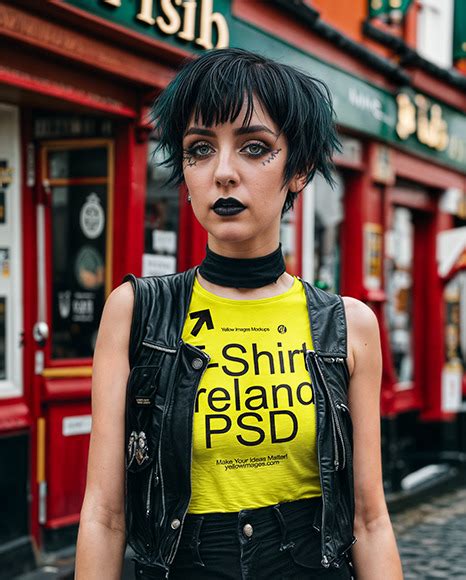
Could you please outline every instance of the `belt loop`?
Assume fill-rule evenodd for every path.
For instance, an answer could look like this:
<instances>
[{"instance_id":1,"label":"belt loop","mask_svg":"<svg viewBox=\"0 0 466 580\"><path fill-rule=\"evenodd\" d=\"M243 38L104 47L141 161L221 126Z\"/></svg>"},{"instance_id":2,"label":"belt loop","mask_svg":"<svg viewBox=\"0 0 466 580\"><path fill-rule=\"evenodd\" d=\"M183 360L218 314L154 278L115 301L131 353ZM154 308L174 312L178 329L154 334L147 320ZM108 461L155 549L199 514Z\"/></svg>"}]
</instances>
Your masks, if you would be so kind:
<instances>
[{"instance_id":1,"label":"belt loop","mask_svg":"<svg viewBox=\"0 0 466 580\"><path fill-rule=\"evenodd\" d=\"M205 563L202 560L199 550L199 546L201 542L199 537L200 535L200 530L205 516L200 516L197 520L195 524L194 532L190 543L191 551L192 549L193 561L194 563L204 567Z\"/></svg>"},{"instance_id":2,"label":"belt loop","mask_svg":"<svg viewBox=\"0 0 466 580\"><path fill-rule=\"evenodd\" d=\"M274 513L277 517L280 527L282 536L280 550L281 551L287 550L294 547L295 543L292 541L287 542L287 528L286 523L280 510L280 503L273 506Z\"/></svg>"}]
</instances>

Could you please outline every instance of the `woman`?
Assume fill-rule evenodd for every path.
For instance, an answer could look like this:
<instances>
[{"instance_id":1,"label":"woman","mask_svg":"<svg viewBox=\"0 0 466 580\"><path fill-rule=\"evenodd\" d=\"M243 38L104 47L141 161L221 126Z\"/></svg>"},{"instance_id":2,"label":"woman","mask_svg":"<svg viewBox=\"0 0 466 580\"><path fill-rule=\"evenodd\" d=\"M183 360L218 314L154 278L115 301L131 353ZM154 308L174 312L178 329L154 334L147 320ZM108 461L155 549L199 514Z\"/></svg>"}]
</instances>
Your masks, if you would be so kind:
<instances>
[{"instance_id":1,"label":"woman","mask_svg":"<svg viewBox=\"0 0 466 580\"><path fill-rule=\"evenodd\" d=\"M331 156L338 144L327 86L303 72L241 49L213 50L186 64L157 100L153 110L155 124L175 183L185 183L193 213L208 233L206 256L200 266L174 275L141 279L130 275L110 294L104 309L95 350L93 380L93 422L86 493L81 515L77 554L77 580L119 579L126 538L136 553L136 577L184 579L326 579L395 580L402 578L401 565L383 493L381 470L379 401L381 362L378 323L371 309L358 300L329 294L286 272L279 239L280 219L317 171L331 182Z\"/></svg>"}]
</instances>

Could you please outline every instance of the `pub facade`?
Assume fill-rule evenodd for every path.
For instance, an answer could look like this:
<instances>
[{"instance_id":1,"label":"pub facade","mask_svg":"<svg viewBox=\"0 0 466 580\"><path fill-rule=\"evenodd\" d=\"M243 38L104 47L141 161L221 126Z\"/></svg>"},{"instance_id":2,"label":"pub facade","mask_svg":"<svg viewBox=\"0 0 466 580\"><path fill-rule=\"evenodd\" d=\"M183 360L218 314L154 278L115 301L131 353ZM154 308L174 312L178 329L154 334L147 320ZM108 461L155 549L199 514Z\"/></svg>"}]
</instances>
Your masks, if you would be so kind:
<instances>
[{"instance_id":1,"label":"pub facade","mask_svg":"<svg viewBox=\"0 0 466 580\"><path fill-rule=\"evenodd\" d=\"M153 155L157 143L148 114L155 95L166 86L183 60L215 47L235 46L250 49L302 68L327 82L333 92L343 148L335 159L335 186L332 190L318 177L303 192L292 211L283 217L281 236L288 271L329 290L365 301L376 311L381 332L384 366L382 389L385 477L388 491L398 489L404 476L424 462L438 462L444 453L459 457L466 443L463 425L466 353L466 138L465 103L459 88L446 102L425 88L374 69L373 64L340 48L310 26L315 14L304 1L301 15L282 2L248 2L244 0L137 0L50 0L46 2L0 0L0 513L0 579L8 564L27 570L44 554L74 541L84 492L91 418L92 357L104 300L127 272L148 276L178 272L199 263L205 254L206 235L192 214L184 189L165 185L166 174Z\"/></svg>"}]
</instances>

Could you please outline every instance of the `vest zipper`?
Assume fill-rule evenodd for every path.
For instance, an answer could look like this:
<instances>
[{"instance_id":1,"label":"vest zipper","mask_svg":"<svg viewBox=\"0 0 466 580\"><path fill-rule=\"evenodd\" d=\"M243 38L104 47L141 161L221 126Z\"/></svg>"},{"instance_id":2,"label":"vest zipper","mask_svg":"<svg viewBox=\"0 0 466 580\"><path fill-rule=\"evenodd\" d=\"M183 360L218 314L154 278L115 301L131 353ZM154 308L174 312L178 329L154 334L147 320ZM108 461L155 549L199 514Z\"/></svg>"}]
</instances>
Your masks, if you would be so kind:
<instances>
[{"instance_id":1,"label":"vest zipper","mask_svg":"<svg viewBox=\"0 0 466 580\"><path fill-rule=\"evenodd\" d=\"M165 503L164 488L163 473L161 459L161 444L159 443L158 447L158 451L157 455L160 474L158 477L158 483L160 482L162 488L161 492L162 506L162 522L165 517ZM143 340L142 343L143 345L156 350L173 354L177 354L177 349L173 348L167 347ZM162 440L163 430L163 424L162 424L160 436L160 441ZM146 507L146 516L147 514L147 505ZM148 514L150 516L150 509Z\"/></svg>"},{"instance_id":2,"label":"vest zipper","mask_svg":"<svg viewBox=\"0 0 466 580\"><path fill-rule=\"evenodd\" d=\"M184 523L189 506L190 501L192 496L192 466L193 444L193 434L194 411L194 406L193 409L192 417L191 438L191 451L190 474L190 495L189 495L187 507L182 517L179 531L178 536L169 553L167 561L170 566L174 559L176 554L176 550L178 546L180 541ZM199 385L211 359L210 355L203 351L193 345L189 345L193 348L203 357L206 358L207 362L200 376L199 380L196 385L196 392ZM196 397L194 397L194 405L195 403ZM183 342L180 338L180 344Z\"/></svg>"},{"instance_id":3,"label":"vest zipper","mask_svg":"<svg viewBox=\"0 0 466 580\"><path fill-rule=\"evenodd\" d=\"M313 357L316 363L316 366L318 370L330 404L332 423L333 427L332 431L334 444L335 456L334 463L336 470L344 469L346 462L345 446L340 423L336 407L327 384L325 377L319 364L318 357L315 351L308 351ZM337 435L340 441L342 450L342 457L341 468L340 465L340 456L338 448Z\"/></svg>"},{"instance_id":4,"label":"vest zipper","mask_svg":"<svg viewBox=\"0 0 466 580\"><path fill-rule=\"evenodd\" d=\"M317 451L319 467L319 476L322 493L322 518L321 527L319 531L322 535L324 533L322 522L325 521L326 507L323 479L322 476L322 471L320 467L321 463L321 457L319 441L320 433L319 422L318 418L317 405L317 398L314 394L314 398L316 407L316 427L317 447ZM324 555L321 561L323 567L327 568L329 567L327 555ZM315 392L315 388L312 381L312 376L311 379L311 386ZM307 350L308 355L313 351ZM310 370L308 367L308 371L310 375Z\"/></svg>"},{"instance_id":5,"label":"vest zipper","mask_svg":"<svg viewBox=\"0 0 466 580\"><path fill-rule=\"evenodd\" d=\"M152 490L152 480L155 473L155 481L154 488L159 482L159 478L156 472L156 470L154 466L152 466L148 484L147 492L146 509L146 517L149 518L151 513L151 507L150 503Z\"/></svg>"},{"instance_id":6,"label":"vest zipper","mask_svg":"<svg viewBox=\"0 0 466 580\"><path fill-rule=\"evenodd\" d=\"M150 515L150 506L151 488L152 480L154 469L152 465L149 477L147 492L146 505L146 517L148 518Z\"/></svg>"}]
</instances>

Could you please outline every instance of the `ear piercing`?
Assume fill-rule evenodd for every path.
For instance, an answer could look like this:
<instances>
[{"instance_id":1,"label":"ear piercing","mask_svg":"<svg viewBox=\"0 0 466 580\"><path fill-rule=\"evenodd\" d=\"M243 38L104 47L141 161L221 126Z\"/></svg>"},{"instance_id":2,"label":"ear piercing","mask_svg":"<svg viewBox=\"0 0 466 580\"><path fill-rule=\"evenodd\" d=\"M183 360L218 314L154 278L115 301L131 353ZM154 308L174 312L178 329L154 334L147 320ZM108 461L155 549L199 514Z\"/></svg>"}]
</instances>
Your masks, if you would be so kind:
<instances>
[{"instance_id":1,"label":"ear piercing","mask_svg":"<svg viewBox=\"0 0 466 580\"><path fill-rule=\"evenodd\" d=\"M188 195L187 199L188 203L191 203L191 197L188 193Z\"/></svg>"}]
</instances>

